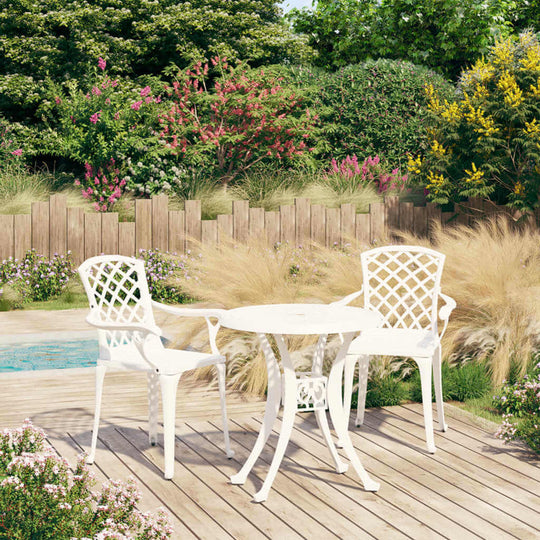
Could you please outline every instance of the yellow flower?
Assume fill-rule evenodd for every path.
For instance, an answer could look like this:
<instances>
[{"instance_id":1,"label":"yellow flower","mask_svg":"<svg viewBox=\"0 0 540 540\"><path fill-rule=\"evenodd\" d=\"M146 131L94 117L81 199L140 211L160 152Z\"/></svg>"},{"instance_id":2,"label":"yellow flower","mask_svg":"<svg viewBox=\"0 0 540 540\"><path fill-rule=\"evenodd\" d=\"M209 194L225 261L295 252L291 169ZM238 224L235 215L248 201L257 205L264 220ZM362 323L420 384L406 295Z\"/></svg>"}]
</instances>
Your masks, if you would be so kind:
<instances>
[{"instance_id":1,"label":"yellow flower","mask_svg":"<svg viewBox=\"0 0 540 540\"><path fill-rule=\"evenodd\" d=\"M443 155L446 153L446 149L436 140L431 141L431 148L433 153L437 155Z\"/></svg>"},{"instance_id":2,"label":"yellow flower","mask_svg":"<svg viewBox=\"0 0 540 540\"><path fill-rule=\"evenodd\" d=\"M535 85L530 85L530 90L532 94L536 97L540 97L540 76L537 81L536 87Z\"/></svg>"},{"instance_id":3,"label":"yellow flower","mask_svg":"<svg viewBox=\"0 0 540 540\"><path fill-rule=\"evenodd\" d=\"M425 88L426 97L428 98L428 108L434 112L438 112L441 108L440 100L434 89L433 84L428 84Z\"/></svg>"},{"instance_id":4,"label":"yellow flower","mask_svg":"<svg viewBox=\"0 0 540 540\"><path fill-rule=\"evenodd\" d=\"M464 170L467 175L466 179L464 180L468 183L481 183L482 179L483 179L484 175L483 171L477 169L475 164L474 162L470 165L472 165L471 170Z\"/></svg>"},{"instance_id":5,"label":"yellow flower","mask_svg":"<svg viewBox=\"0 0 540 540\"><path fill-rule=\"evenodd\" d=\"M536 71L540 70L540 45L537 44L527 49L525 57L520 60L521 66L521 70L525 70Z\"/></svg>"},{"instance_id":6,"label":"yellow flower","mask_svg":"<svg viewBox=\"0 0 540 540\"><path fill-rule=\"evenodd\" d=\"M490 80L493 76L495 70L493 66L482 58L482 59L477 60L473 67L464 73L470 77L469 83L473 80L477 81L480 85Z\"/></svg>"},{"instance_id":7,"label":"yellow flower","mask_svg":"<svg viewBox=\"0 0 540 540\"><path fill-rule=\"evenodd\" d=\"M504 100L506 104L512 107L516 107L520 105L524 100L522 92L518 85L516 80L514 76L507 71L505 71L497 83L497 87L504 92Z\"/></svg>"},{"instance_id":8,"label":"yellow flower","mask_svg":"<svg viewBox=\"0 0 540 540\"><path fill-rule=\"evenodd\" d=\"M516 195L520 196L524 194L525 190L523 185L519 180L515 185L513 190Z\"/></svg>"},{"instance_id":9,"label":"yellow flower","mask_svg":"<svg viewBox=\"0 0 540 540\"><path fill-rule=\"evenodd\" d=\"M488 89L483 85L482 84L478 84L475 91L473 95L473 98L477 100L483 100L488 97L489 93Z\"/></svg>"},{"instance_id":10,"label":"yellow flower","mask_svg":"<svg viewBox=\"0 0 540 540\"><path fill-rule=\"evenodd\" d=\"M509 67L512 63L514 57L515 47L511 39L501 40L502 41L497 40L496 44L491 49L494 64L500 67Z\"/></svg>"},{"instance_id":11,"label":"yellow flower","mask_svg":"<svg viewBox=\"0 0 540 540\"><path fill-rule=\"evenodd\" d=\"M538 123L536 118L535 118L530 122L525 122L525 132L530 135L533 135L540 134L540 124Z\"/></svg>"},{"instance_id":12,"label":"yellow flower","mask_svg":"<svg viewBox=\"0 0 540 540\"><path fill-rule=\"evenodd\" d=\"M429 171L427 181L428 179L427 189L434 194L438 194L445 182L445 177L441 174L437 174L432 171Z\"/></svg>"},{"instance_id":13,"label":"yellow flower","mask_svg":"<svg viewBox=\"0 0 540 540\"><path fill-rule=\"evenodd\" d=\"M420 156L416 157L409 155L408 157L408 161L407 166L409 173L411 173L420 174L421 170L422 162L422 160Z\"/></svg>"},{"instance_id":14,"label":"yellow flower","mask_svg":"<svg viewBox=\"0 0 540 540\"><path fill-rule=\"evenodd\" d=\"M479 138L486 136L490 136L498 132L500 130L495 125L493 117L484 115L484 110L479 106L477 110L469 101L468 106L468 111L464 113L465 119L471 124L478 124L474 127L474 131L479 134Z\"/></svg>"},{"instance_id":15,"label":"yellow flower","mask_svg":"<svg viewBox=\"0 0 540 540\"><path fill-rule=\"evenodd\" d=\"M441 116L450 122L456 121L460 120L462 116L460 107L458 103L454 102L450 104L445 100L445 106L441 112Z\"/></svg>"}]
</instances>

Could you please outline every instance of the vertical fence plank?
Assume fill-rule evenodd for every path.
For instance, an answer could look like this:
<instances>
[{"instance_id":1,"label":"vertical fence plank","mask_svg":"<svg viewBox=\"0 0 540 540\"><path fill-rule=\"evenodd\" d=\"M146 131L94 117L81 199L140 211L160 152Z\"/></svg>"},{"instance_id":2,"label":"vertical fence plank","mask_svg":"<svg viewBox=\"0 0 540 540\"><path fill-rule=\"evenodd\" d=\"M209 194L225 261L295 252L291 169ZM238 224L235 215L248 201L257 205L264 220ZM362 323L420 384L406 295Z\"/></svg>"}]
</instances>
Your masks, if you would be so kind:
<instances>
[{"instance_id":1,"label":"vertical fence plank","mask_svg":"<svg viewBox=\"0 0 540 540\"><path fill-rule=\"evenodd\" d=\"M101 251L105 254L119 254L119 242L118 213L103 213L101 216Z\"/></svg>"},{"instance_id":2,"label":"vertical fence plank","mask_svg":"<svg viewBox=\"0 0 540 540\"><path fill-rule=\"evenodd\" d=\"M310 199L306 198L295 198L295 210L296 232L296 244L305 244L310 241L311 231L311 210Z\"/></svg>"},{"instance_id":3,"label":"vertical fence plank","mask_svg":"<svg viewBox=\"0 0 540 540\"><path fill-rule=\"evenodd\" d=\"M340 208L326 208L326 237L325 242L326 246L331 247L335 246L340 244L341 240L340 215Z\"/></svg>"},{"instance_id":4,"label":"vertical fence plank","mask_svg":"<svg viewBox=\"0 0 540 540\"><path fill-rule=\"evenodd\" d=\"M280 230L280 212L265 212L265 229L267 242L272 246L280 242L281 235Z\"/></svg>"},{"instance_id":5,"label":"vertical fence plank","mask_svg":"<svg viewBox=\"0 0 540 540\"><path fill-rule=\"evenodd\" d=\"M462 203L454 205L454 209L457 213L456 219L456 223L460 225L464 225L469 226L469 220L468 201L463 201Z\"/></svg>"},{"instance_id":6,"label":"vertical fence plank","mask_svg":"<svg viewBox=\"0 0 540 540\"><path fill-rule=\"evenodd\" d=\"M400 203L399 218L399 230L403 232L413 232L414 222L414 204L411 202Z\"/></svg>"},{"instance_id":7,"label":"vertical fence plank","mask_svg":"<svg viewBox=\"0 0 540 540\"><path fill-rule=\"evenodd\" d=\"M292 245L294 245L296 241L295 213L295 209L294 205L280 205L280 240L282 243L287 242Z\"/></svg>"},{"instance_id":8,"label":"vertical fence plank","mask_svg":"<svg viewBox=\"0 0 540 540\"><path fill-rule=\"evenodd\" d=\"M413 207L413 231L415 235L422 237L426 237L428 232L427 221L427 210L425 206L420 206L416 207Z\"/></svg>"},{"instance_id":9,"label":"vertical fence plank","mask_svg":"<svg viewBox=\"0 0 540 540\"><path fill-rule=\"evenodd\" d=\"M310 233L311 241L318 244L324 246L326 242L326 216L325 207L319 204L311 205L311 229Z\"/></svg>"},{"instance_id":10,"label":"vertical fence plank","mask_svg":"<svg viewBox=\"0 0 540 540\"><path fill-rule=\"evenodd\" d=\"M126 256L136 256L136 226L135 222L122 222L118 224L118 254Z\"/></svg>"},{"instance_id":11,"label":"vertical fence plank","mask_svg":"<svg viewBox=\"0 0 540 540\"><path fill-rule=\"evenodd\" d=\"M249 235L251 238L256 237L260 237L264 236L265 220L265 212L264 208L250 208L249 211Z\"/></svg>"},{"instance_id":12,"label":"vertical fence plank","mask_svg":"<svg viewBox=\"0 0 540 540\"><path fill-rule=\"evenodd\" d=\"M387 235L386 216L386 209L384 203L371 203L369 212L370 218L370 243L380 243L384 241Z\"/></svg>"},{"instance_id":13,"label":"vertical fence plank","mask_svg":"<svg viewBox=\"0 0 540 540\"><path fill-rule=\"evenodd\" d=\"M50 232L50 251L51 257L54 253L65 254L67 243L66 239L67 219L66 205L67 203L67 196L62 194L56 194L49 197Z\"/></svg>"},{"instance_id":14,"label":"vertical fence plank","mask_svg":"<svg viewBox=\"0 0 540 540\"><path fill-rule=\"evenodd\" d=\"M168 220L168 251L172 253L184 253L185 249L185 212L183 211L169 211Z\"/></svg>"},{"instance_id":15,"label":"vertical fence plank","mask_svg":"<svg viewBox=\"0 0 540 540\"><path fill-rule=\"evenodd\" d=\"M186 250L194 248L194 241L196 242L201 240L202 225L201 222L201 200L185 200L185 219L186 241Z\"/></svg>"},{"instance_id":16,"label":"vertical fence plank","mask_svg":"<svg viewBox=\"0 0 540 540\"><path fill-rule=\"evenodd\" d=\"M213 245L217 244L218 240L218 229L216 220L203 220L202 223L201 236L201 240L202 244L207 245Z\"/></svg>"},{"instance_id":17,"label":"vertical fence plank","mask_svg":"<svg viewBox=\"0 0 540 540\"><path fill-rule=\"evenodd\" d=\"M10 257L14 257L14 215L0 215L0 262Z\"/></svg>"},{"instance_id":18,"label":"vertical fence plank","mask_svg":"<svg viewBox=\"0 0 540 540\"><path fill-rule=\"evenodd\" d=\"M233 231L234 239L240 242L246 242L248 237L249 227L249 201L233 201Z\"/></svg>"},{"instance_id":19,"label":"vertical fence plank","mask_svg":"<svg viewBox=\"0 0 540 540\"><path fill-rule=\"evenodd\" d=\"M218 234L218 242L226 241L233 239L233 218L232 214L226 214L217 216Z\"/></svg>"},{"instance_id":20,"label":"vertical fence plank","mask_svg":"<svg viewBox=\"0 0 540 540\"><path fill-rule=\"evenodd\" d=\"M452 212L442 212L441 215L441 221L443 226L455 226L457 222L456 217L456 213Z\"/></svg>"},{"instance_id":21,"label":"vertical fence plank","mask_svg":"<svg viewBox=\"0 0 540 540\"><path fill-rule=\"evenodd\" d=\"M74 264L78 266L84 261L85 257L84 238L85 240L84 228L85 224L84 219L84 209L79 207L80 208L67 208L67 248L71 253L71 257Z\"/></svg>"},{"instance_id":22,"label":"vertical fence plank","mask_svg":"<svg viewBox=\"0 0 540 540\"><path fill-rule=\"evenodd\" d=\"M136 253L138 253L140 249L148 250L152 248L152 204L151 200L145 199L135 199L135 223L136 245Z\"/></svg>"},{"instance_id":23,"label":"vertical fence plank","mask_svg":"<svg viewBox=\"0 0 540 540\"><path fill-rule=\"evenodd\" d=\"M482 199L478 198L470 198L469 201L470 212L470 216L469 220L471 225L475 224L484 218L483 203Z\"/></svg>"},{"instance_id":24,"label":"vertical fence plank","mask_svg":"<svg viewBox=\"0 0 540 540\"><path fill-rule=\"evenodd\" d=\"M356 230L355 232L356 242L358 246L370 246L371 241L370 218L370 214L363 213L356 215Z\"/></svg>"},{"instance_id":25,"label":"vertical fence plank","mask_svg":"<svg viewBox=\"0 0 540 540\"><path fill-rule=\"evenodd\" d=\"M355 238L355 227L356 209L355 205L350 203L346 203L341 205L340 213L341 227L341 243L342 245L353 242Z\"/></svg>"},{"instance_id":26,"label":"vertical fence plank","mask_svg":"<svg viewBox=\"0 0 540 540\"><path fill-rule=\"evenodd\" d=\"M44 255L45 257L49 257L49 206L48 202L35 202L31 204L32 227L32 248L34 248L38 254Z\"/></svg>"},{"instance_id":27,"label":"vertical fence plank","mask_svg":"<svg viewBox=\"0 0 540 540\"><path fill-rule=\"evenodd\" d=\"M442 215L441 208L436 204L432 202L428 202L426 205L427 222L429 238L433 238L436 225L442 225Z\"/></svg>"},{"instance_id":28,"label":"vertical fence plank","mask_svg":"<svg viewBox=\"0 0 540 540\"><path fill-rule=\"evenodd\" d=\"M540 207L536 207L534 212L535 214L535 222L537 227L540 227Z\"/></svg>"},{"instance_id":29,"label":"vertical fence plank","mask_svg":"<svg viewBox=\"0 0 540 540\"><path fill-rule=\"evenodd\" d=\"M101 215L98 213L84 213L84 229L85 237L84 241L85 251L85 259L101 254Z\"/></svg>"},{"instance_id":30,"label":"vertical fence plank","mask_svg":"<svg viewBox=\"0 0 540 540\"><path fill-rule=\"evenodd\" d=\"M385 199L387 211L387 225L389 233L392 231L398 231L400 223L400 205L398 196L390 196Z\"/></svg>"},{"instance_id":31,"label":"vertical fence plank","mask_svg":"<svg viewBox=\"0 0 540 540\"><path fill-rule=\"evenodd\" d=\"M157 195L152 198L152 249L158 249L163 252L168 250L168 195Z\"/></svg>"},{"instance_id":32,"label":"vertical fence plank","mask_svg":"<svg viewBox=\"0 0 540 540\"><path fill-rule=\"evenodd\" d=\"M29 214L14 215L14 257L17 259L22 259L27 251L31 249L31 215Z\"/></svg>"}]
</instances>

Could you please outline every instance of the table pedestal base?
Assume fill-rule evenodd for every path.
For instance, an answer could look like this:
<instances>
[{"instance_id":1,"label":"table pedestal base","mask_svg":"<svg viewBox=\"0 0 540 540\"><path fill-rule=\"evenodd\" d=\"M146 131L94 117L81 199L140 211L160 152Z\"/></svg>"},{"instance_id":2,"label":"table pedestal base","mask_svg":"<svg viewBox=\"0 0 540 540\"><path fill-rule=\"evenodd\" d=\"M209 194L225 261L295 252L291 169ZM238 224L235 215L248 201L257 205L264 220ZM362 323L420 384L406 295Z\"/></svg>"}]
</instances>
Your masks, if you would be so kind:
<instances>
[{"instance_id":1,"label":"table pedestal base","mask_svg":"<svg viewBox=\"0 0 540 540\"><path fill-rule=\"evenodd\" d=\"M369 491L377 491L380 485L371 479L363 467L353 447L343 417L343 408L341 396L341 381L343 377L343 361L354 334L347 334L335 360L328 382L322 375L315 374L310 382L306 374L297 378L287 347L281 335L274 336L280 352L283 368L282 374L266 335L258 334L266 360L268 373L268 387L266 407L262 426L254 446L248 458L239 472L230 478L232 484L243 484L259 456L271 432L278 414L281 399L283 403L283 419L278 441L268 473L262 487L254 496L254 502L262 502L266 500L286 450L293 429L295 416L298 410L313 410L318 424L335 466L336 472L343 473L348 470L348 465L342 462L332 438L325 410L326 401L328 401L332 422L345 451L355 470L362 481L365 489ZM298 396L303 409L298 408Z\"/></svg>"}]
</instances>

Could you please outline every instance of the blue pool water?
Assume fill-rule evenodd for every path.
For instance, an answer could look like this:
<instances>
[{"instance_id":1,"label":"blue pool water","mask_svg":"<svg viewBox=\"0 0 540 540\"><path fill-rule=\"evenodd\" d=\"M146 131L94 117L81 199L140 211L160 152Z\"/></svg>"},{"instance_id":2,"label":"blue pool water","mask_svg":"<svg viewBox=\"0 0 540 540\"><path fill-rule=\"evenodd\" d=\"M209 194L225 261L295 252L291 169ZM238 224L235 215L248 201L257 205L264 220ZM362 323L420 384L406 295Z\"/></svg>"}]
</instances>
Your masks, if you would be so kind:
<instances>
[{"instance_id":1,"label":"blue pool water","mask_svg":"<svg viewBox=\"0 0 540 540\"><path fill-rule=\"evenodd\" d=\"M98 341L94 339L79 339L67 341L48 341L37 343L0 344L0 372L6 372L51 369L88 367L95 366L98 353Z\"/></svg>"}]
</instances>

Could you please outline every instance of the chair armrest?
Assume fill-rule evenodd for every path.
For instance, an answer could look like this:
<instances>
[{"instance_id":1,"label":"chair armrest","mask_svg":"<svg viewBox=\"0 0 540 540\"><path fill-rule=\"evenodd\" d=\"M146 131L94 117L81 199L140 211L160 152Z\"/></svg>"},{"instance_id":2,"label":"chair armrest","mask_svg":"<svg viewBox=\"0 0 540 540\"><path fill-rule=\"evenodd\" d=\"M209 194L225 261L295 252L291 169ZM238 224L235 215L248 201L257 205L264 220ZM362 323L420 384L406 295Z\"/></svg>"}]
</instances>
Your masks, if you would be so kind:
<instances>
[{"instance_id":1,"label":"chair armrest","mask_svg":"<svg viewBox=\"0 0 540 540\"><path fill-rule=\"evenodd\" d=\"M448 320L451 313L456 307L457 305L454 299L449 296L439 292L439 296L445 301L445 305L440 308L439 313L439 318L442 320Z\"/></svg>"},{"instance_id":2,"label":"chair armrest","mask_svg":"<svg viewBox=\"0 0 540 540\"><path fill-rule=\"evenodd\" d=\"M173 315L187 317L214 317L220 320L222 315L227 311L223 309L189 308L182 307L182 308L165 304L152 300L152 307Z\"/></svg>"},{"instance_id":3,"label":"chair armrest","mask_svg":"<svg viewBox=\"0 0 540 540\"><path fill-rule=\"evenodd\" d=\"M126 323L104 322L98 318L91 312L86 318L86 322L100 330L109 331L125 331L140 332L145 335L152 334L158 336L158 337L162 335L161 329L155 326L141 323Z\"/></svg>"},{"instance_id":4,"label":"chair armrest","mask_svg":"<svg viewBox=\"0 0 540 540\"><path fill-rule=\"evenodd\" d=\"M226 311L223 309L187 308L180 308L160 303L152 300L152 306L163 311L177 316L186 317L202 317L206 320L209 336L209 340L212 354L221 355L216 343L216 337L221 324L221 318ZM217 319L217 323L213 324L211 318Z\"/></svg>"},{"instance_id":5,"label":"chair armrest","mask_svg":"<svg viewBox=\"0 0 540 540\"><path fill-rule=\"evenodd\" d=\"M350 294L339 300L331 303L330 305L347 305L351 302L358 297L363 294L363 286L360 290Z\"/></svg>"},{"instance_id":6,"label":"chair armrest","mask_svg":"<svg viewBox=\"0 0 540 540\"><path fill-rule=\"evenodd\" d=\"M446 295L439 291L439 295L445 303L439 310L439 318L444 321L444 326L442 331L439 336L439 339L441 339L446 331L448 325L448 321L451 313L457 305L454 299L447 295Z\"/></svg>"}]
</instances>

